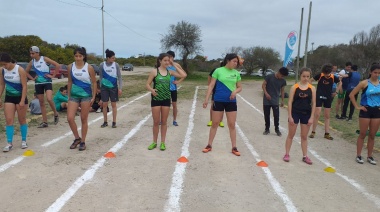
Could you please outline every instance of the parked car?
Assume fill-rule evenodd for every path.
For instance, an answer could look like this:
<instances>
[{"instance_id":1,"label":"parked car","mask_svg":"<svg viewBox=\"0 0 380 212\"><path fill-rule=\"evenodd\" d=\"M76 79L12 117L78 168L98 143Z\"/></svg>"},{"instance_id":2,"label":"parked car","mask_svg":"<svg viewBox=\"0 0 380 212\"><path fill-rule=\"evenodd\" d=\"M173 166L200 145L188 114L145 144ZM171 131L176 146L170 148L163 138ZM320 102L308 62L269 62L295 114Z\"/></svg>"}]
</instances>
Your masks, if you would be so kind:
<instances>
[{"instance_id":1,"label":"parked car","mask_svg":"<svg viewBox=\"0 0 380 212\"><path fill-rule=\"evenodd\" d=\"M17 62L17 64L23 68L25 69L23 70L25 70L28 64L28 62ZM37 76L36 75L35 71L31 70L30 70L29 74L33 77Z\"/></svg>"},{"instance_id":2,"label":"parked car","mask_svg":"<svg viewBox=\"0 0 380 212\"><path fill-rule=\"evenodd\" d=\"M60 68L56 74L55 77L59 79L64 79L62 78L67 77L68 74L67 67L66 65L60 64ZM50 69L50 73L53 74L55 70L55 66L52 64L51 63L49 67Z\"/></svg>"},{"instance_id":3,"label":"parked car","mask_svg":"<svg viewBox=\"0 0 380 212\"><path fill-rule=\"evenodd\" d=\"M295 72L293 70L289 70L288 75L289 76L295 76Z\"/></svg>"},{"instance_id":4,"label":"parked car","mask_svg":"<svg viewBox=\"0 0 380 212\"><path fill-rule=\"evenodd\" d=\"M265 73L263 75L263 72L261 68L260 70L259 70L256 72L251 73L251 76L256 76L263 77L267 76L271 74L272 74L276 73L271 69L267 69Z\"/></svg>"},{"instance_id":5,"label":"parked car","mask_svg":"<svg viewBox=\"0 0 380 212\"><path fill-rule=\"evenodd\" d=\"M133 65L131 64L124 64L122 68L123 71L133 71Z\"/></svg>"},{"instance_id":6,"label":"parked car","mask_svg":"<svg viewBox=\"0 0 380 212\"><path fill-rule=\"evenodd\" d=\"M98 65L94 64L90 64L93 68L95 72L96 75L99 75L100 73L100 67Z\"/></svg>"},{"instance_id":7,"label":"parked car","mask_svg":"<svg viewBox=\"0 0 380 212\"><path fill-rule=\"evenodd\" d=\"M246 75L247 73L248 72L244 69L242 69L238 72L240 72L240 75Z\"/></svg>"}]
</instances>

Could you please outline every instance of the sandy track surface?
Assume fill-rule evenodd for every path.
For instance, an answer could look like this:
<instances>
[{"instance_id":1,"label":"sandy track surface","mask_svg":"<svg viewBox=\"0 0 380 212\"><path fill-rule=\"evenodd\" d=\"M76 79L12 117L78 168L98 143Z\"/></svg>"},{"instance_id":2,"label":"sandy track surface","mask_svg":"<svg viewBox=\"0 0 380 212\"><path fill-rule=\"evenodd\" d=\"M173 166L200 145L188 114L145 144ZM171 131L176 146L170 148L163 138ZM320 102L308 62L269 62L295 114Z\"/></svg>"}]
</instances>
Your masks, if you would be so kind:
<instances>
[{"instance_id":1,"label":"sandy track surface","mask_svg":"<svg viewBox=\"0 0 380 212\"><path fill-rule=\"evenodd\" d=\"M310 166L301 161L302 155L298 137L294 140L291 152L291 160L288 164L282 161L287 130L287 113L285 108L281 109L280 125L283 137L276 136L272 125L270 135L263 136L264 120L262 114L262 104L261 83L257 82L243 83L243 91L238 95L237 146L242 155L238 157L232 155L228 127L219 128L213 146L213 151L206 154L201 151L207 143L209 129L206 125L209 119L209 109L203 109L202 104L205 92L204 88L194 88L195 99L182 101L179 94L179 107L178 128L168 124L167 143L167 151L156 149L150 151L146 149L152 140L152 121L150 109L150 95L137 96L118 103L118 128L99 128L103 120L101 114L91 113L89 119L90 123L86 151L70 150L69 147L73 139L67 122L62 118L58 125L43 129L29 128L29 149L34 151L35 155L28 157L22 156L25 151L20 148L20 136L15 136L14 148L10 153L0 153L1 211L176 211L380 211L380 181L375 177L380 176L379 166L373 166L366 162L362 165L355 163L356 146L340 138L338 134L331 132L335 139L331 141L323 139L322 126L317 127L317 137L309 141L310 151L309 156L314 163ZM111 150L117 157L108 159L103 155ZM181 163L176 160L185 154L189 163ZM337 173L328 173L323 170L329 166L335 168ZM258 161L265 161L269 167L260 167L256 165ZM170 115L168 123L173 121ZM375 157L380 158L376 152Z\"/></svg>"}]
</instances>

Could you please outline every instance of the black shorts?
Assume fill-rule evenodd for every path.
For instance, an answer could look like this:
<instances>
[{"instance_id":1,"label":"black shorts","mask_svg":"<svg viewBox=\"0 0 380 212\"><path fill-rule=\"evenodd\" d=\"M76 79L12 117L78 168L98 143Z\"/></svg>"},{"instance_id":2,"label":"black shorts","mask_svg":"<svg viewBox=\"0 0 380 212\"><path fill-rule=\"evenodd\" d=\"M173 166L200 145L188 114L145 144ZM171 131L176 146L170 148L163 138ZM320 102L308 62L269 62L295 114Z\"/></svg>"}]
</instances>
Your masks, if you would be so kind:
<instances>
[{"instance_id":1,"label":"black shorts","mask_svg":"<svg viewBox=\"0 0 380 212\"><path fill-rule=\"evenodd\" d=\"M376 118L380 118L380 107L373 107L365 106L365 107L367 110L367 112L366 112L362 110L360 110L359 117L360 118L370 118L368 119Z\"/></svg>"},{"instance_id":2,"label":"black shorts","mask_svg":"<svg viewBox=\"0 0 380 212\"><path fill-rule=\"evenodd\" d=\"M173 102L177 102L177 90L173 90L175 91L170 91L171 93L171 101Z\"/></svg>"},{"instance_id":3,"label":"black shorts","mask_svg":"<svg viewBox=\"0 0 380 212\"><path fill-rule=\"evenodd\" d=\"M10 96L6 95L4 101L4 103L12 103L16 105L18 105L21 101L21 96ZM25 105L28 105L28 100L29 99L25 98Z\"/></svg>"},{"instance_id":4,"label":"black shorts","mask_svg":"<svg viewBox=\"0 0 380 212\"><path fill-rule=\"evenodd\" d=\"M103 88L102 86L101 91L101 98L102 102L108 102L110 100L112 102L117 102L119 100L118 97L118 90L117 86L116 88Z\"/></svg>"},{"instance_id":5,"label":"black shorts","mask_svg":"<svg viewBox=\"0 0 380 212\"><path fill-rule=\"evenodd\" d=\"M295 124L301 123L302 124L308 124L308 120L310 119L311 113L307 112L308 113L302 113L292 112L292 117L294 121Z\"/></svg>"},{"instance_id":6,"label":"black shorts","mask_svg":"<svg viewBox=\"0 0 380 212\"><path fill-rule=\"evenodd\" d=\"M164 100L153 100L152 98L151 103L151 107L162 106L170 107L171 103L171 100L170 99Z\"/></svg>"},{"instance_id":7,"label":"black shorts","mask_svg":"<svg viewBox=\"0 0 380 212\"><path fill-rule=\"evenodd\" d=\"M332 97L331 96L329 97L321 96L317 96L316 101L316 107L321 107L323 106L325 108L331 108L332 101Z\"/></svg>"},{"instance_id":8,"label":"black shorts","mask_svg":"<svg viewBox=\"0 0 380 212\"><path fill-rule=\"evenodd\" d=\"M53 90L52 87L52 83L47 83L43 84L35 84L35 90L36 94L44 94L45 91L49 90Z\"/></svg>"},{"instance_id":9,"label":"black shorts","mask_svg":"<svg viewBox=\"0 0 380 212\"><path fill-rule=\"evenodd\" d=\"M235 102L215 102L215 100L213 104L212 108L213 106L213 111L219 111L232 112L237 111L237 103Z\"/></svg>"}]
</instances>

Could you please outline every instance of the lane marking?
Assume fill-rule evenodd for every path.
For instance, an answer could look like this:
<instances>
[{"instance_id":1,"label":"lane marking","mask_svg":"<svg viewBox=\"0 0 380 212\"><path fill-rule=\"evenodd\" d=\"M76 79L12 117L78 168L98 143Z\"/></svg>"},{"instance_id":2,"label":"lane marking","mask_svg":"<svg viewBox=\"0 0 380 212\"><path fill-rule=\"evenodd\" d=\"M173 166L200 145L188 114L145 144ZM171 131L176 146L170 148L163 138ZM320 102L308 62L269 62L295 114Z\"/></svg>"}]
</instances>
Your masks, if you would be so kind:
<instances>
[{"instance_id":1,"label":"lane marking","mask_svg":"<svg viewBox=\"0 0 380 212\"><path fill-rule=\"evenodd\" d=\"M349 178L349 177L342 174L337 171L336 171L335 175L336 174L343 179L348 183L354 187L359 193L363 194L366 198L374 203L378 207L376 208L380 208L380 198L373 194L369 193L366 189L353 179ZM308 146L308 152L309 152L316 158L321 162L327 166L335 167L326 159L320 156L318 153ZM264 116L263 112L245 99L239 94L236 96L238 96L247 104L263 116ZM285 128L281 126L278 127L283 130L284 134L288 134L288 130ZM294 139L296 141L300 144L300 138L297 136L295 136Z\"/></svg>"},{"instance_id":2,"label":"lane marking","mask_svg":"<svg viewBox=\"0 0 380 212\"><path fill-rule=\"evenodd\" d=\"M0 166L0 173L21 162L26 157L24 156L18 156L18 157ZM72 135L72 131L68 132L63 135L42 144L41 147L47 147L71 135ZM117 110L119 110L127 106L150 94L150 92L147 92L147 93L143 95L138 97L131 101L119 107ZM101 115L101 116L93 120L88 123L89 126L103 118L103 115ZM112 112L112 111L108 113L107 116L113 113ZM78 130L79 132L81 129L81 127L79 127Z\"/></svg>"},{"instance_id":3,"label":"lane marking","mask_svg":"<svg viewBox=\"0 0 380 212\"><path fill-rule=\"evenodd\" d=\"M173 211L174 212L178 212L181 210L180 205L180 200L183 189L183 185L186 169L187 163L183 163L177 162L175 167L175 171L173 172L172 181L169 193L169 198L165 205L165 211L169 212ZM189 147L191 139L192 132L194 127L194 118L197 100L197 96L199 88L197 85L196 88L193 99L192 107L190 112L188 125L184 141L182 148L181 156L188 158L190 154L189 151Z\"/></svg>"},{"instance_id":4,"label":"lane marking","mask_svg":"<svg viewBox=\"0 0 380 212\"><path fill-rule=\"evenodd\" d=\"M282 200L286 207L288 211L292 212L297 210L295 206L289 196L288 196L279 182L273 175L268 167L261 167L264 172L266 176L272 187L276 193ZM236 128L239 134L250 151L254 157L257 162L261 161L259 154L256 152L253 146L243 132L237 123L236 124Z\"/></svg>"},{"instance_id":5,"label":"lane marking","mask_svg":"<svg viewBox=\"0 0 380 212\"><path fill-rule=\"evenodd\" d=\"M104 166L104 164L108 159L102 156L102 157L97 160L81 177L77 178L73 184L45 211L49 212L53 212L60 211L62 208L75 194L83 185L91 180L94 176L97 171ZM134 127L128 134L124 136L124 138L114 145L109 151L111 151L115 153L123 147L134 134L138 132L143 125L151 116L151 114L149 114Z\"/></svg>"}]
</instances>

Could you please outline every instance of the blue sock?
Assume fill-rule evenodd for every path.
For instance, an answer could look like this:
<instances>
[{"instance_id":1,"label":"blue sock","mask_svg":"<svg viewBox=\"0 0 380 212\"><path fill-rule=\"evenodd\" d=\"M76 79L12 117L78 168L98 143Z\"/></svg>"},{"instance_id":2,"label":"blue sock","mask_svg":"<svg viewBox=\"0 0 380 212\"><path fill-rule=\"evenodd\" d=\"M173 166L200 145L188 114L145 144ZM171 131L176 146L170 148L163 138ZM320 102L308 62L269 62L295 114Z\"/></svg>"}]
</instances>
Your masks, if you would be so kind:
<instances>
[{"instance_id":1,"label":"blue sock","mask_svg":"<svg viewBox=\"0 0 380 212\"><path fill-rule=\"evenodd\" d=\"M10 126L6 126L6 131L7 141L8 143L12 143L13 139L14 131L14 126L12 125L8 125Z\"/></svg>"},{"instance_id":2,"label":"blue sock","mask_svg":"<svg viewBox=\"0 0 380 212\"><path fill-rule=\"evenodd\" d=\"M22 124L24 125L20 125L20 129L21 133L22 141L26 141L27 134L28 130L28 125L26 124Z\"/></svg>"}]
</instances>

